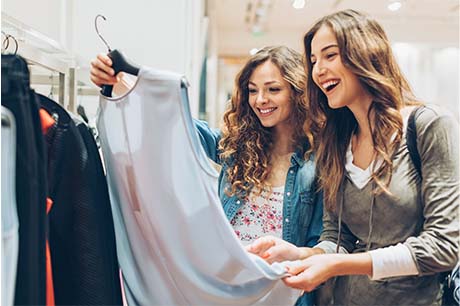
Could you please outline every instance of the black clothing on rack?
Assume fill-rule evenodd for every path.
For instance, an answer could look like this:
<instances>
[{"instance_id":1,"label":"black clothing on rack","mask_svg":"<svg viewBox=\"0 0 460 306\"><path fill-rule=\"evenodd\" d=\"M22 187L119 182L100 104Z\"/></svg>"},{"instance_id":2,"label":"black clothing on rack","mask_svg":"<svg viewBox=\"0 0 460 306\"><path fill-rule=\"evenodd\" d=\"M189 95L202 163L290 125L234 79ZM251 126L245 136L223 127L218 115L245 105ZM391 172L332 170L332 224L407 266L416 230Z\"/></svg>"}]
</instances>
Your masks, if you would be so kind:
<instances>
[{"instance_id":1,"label":"black clothing on rack","mask_svg":"<svg viewBox=\"0 0 460 306\"><path fill-rule=\"evenodd\" d=\"M113 221L107 186L99 154L94 139L86 126L75 125L70 116L59 104L41 95L37 94L30 88L29 73L26 61L19 56L9 55L2 55L2 104L12 112L16 120L16 197L19 227L19 245L14 305L45 305L47 301L47 289L46 250L46 238L48 238L50 248L54 289L53 293L56 305L121 305L122 301ZM43 131L39 113L40 108L45 109L55 119L55 123ZM51 199L53 204L47 216L47 196Z\"/></svg>"},{"instance_id":2,"label":"black clothing on rack","mask_svg":"<svg viewBox=\"0 0 460 306\"><path fill-rule=\"evenodd\" d=\"M2 55L2 90L1 103L13 113L16 120L17 141L16 150L16 195L19 226L19 241L18 264L14 305L45 305L46 301L45 246L46 215L46 167L45 152L39 115L39 106L35 92L29 88L29 71L26 63L21 57L13 55Z\"/></svg>"},{"instance_id":3,"label":"black clothing on rack","mask_svg":"<svg viewBox=\"0 0 460 306\"><path fill-rule=\"evenodd\" d=\"M41 105L58 122L48 130L45 137L48 153L48 176L49 196L53 201L53 207L49 214L50 229L49 238L52 259L55 300L57 305L122 305L118 263L116 251L114 227L107 185L100 158L93 136L83 123L76 126L70 115L57 103L42 95L38 95Z\"/></svg>"}]
</instances>

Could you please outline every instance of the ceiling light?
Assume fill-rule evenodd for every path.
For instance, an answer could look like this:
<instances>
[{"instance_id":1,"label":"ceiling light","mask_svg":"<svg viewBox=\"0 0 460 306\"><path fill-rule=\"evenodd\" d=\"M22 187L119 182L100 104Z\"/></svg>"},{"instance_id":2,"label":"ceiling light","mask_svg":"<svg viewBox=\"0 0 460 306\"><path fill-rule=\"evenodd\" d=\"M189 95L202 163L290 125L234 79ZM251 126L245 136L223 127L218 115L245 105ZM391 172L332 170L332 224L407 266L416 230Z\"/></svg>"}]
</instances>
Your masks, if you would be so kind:
<instances>
[{"instance_id":1,"label":"ceiling light","mask_svg":"<svg viewBox=\"0 0 460 306\"><path fill-rule=\"evenodd\" d=\"M305 0L294 0L292 4L293 8L298 9L303 9L305 5Z\"/></svg>"},{"instance_id":2,"label":"ceiling light","mask_svg":"<svg viewBox=\"0 0 460 306\"><path fill-rule=\"evenodd\" d=\"M401 2L397 1L393 2L388 5L388 9L391 11L396 11L400 9L402 5Z\"/></svg>"}]
</instances>

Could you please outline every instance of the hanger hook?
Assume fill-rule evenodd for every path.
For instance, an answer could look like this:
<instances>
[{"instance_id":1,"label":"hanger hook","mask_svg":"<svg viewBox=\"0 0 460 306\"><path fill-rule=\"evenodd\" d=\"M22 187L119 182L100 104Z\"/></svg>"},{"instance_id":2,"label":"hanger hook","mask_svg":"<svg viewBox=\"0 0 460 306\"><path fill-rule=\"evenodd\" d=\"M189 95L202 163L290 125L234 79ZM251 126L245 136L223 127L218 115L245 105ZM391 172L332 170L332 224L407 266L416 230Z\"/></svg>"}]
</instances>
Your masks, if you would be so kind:
<instances>
[{"instance_id":1,"label":"hanger hook","mask_svg":"<svg viewBox=\"0 0 460 306\"><path fill-rule=\"evenodd\" d=\"M4 52L8 49L9 45L9 35L7 34L2 30L1 32L5 37L2 42L2 53Z\"/></svg>"},{"instance_id":2,"label":"hanger hook","mask_svg":"<svg viewBox=\"0 0 460 306\"><path fill-rule=\"evenodd\" d=\"M14 55L16 55L18 50L18 42L16 38L14 36L10 35L9 34L9 38L12 38L14 40L15 44L15 50L13 54Z\"/></svg>"},{"instance_id":3,"label":"hanger hook","mask_svg":"<svg viewBox=\"0 0 460 306\"><path fill-rule=\"evenodd\" d=\"M95 28L96 32L100 38L107 47L109 52L112 50L107 42L100 33L98 29L98 25L97 22L99 17L103 19L104 20L106 20L106 17L100 14L98 14L95 18Z\"/></svg>"}]
</instances>

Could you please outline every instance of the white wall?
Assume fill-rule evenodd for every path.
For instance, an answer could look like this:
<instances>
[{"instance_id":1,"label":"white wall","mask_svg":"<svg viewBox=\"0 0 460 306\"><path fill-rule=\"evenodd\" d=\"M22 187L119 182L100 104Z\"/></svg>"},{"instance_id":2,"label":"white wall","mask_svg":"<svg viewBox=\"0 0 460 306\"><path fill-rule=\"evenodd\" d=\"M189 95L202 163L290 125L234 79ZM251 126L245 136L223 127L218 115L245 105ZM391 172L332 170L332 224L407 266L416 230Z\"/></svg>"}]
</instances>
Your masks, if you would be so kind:
<instances>
[{"instance_id":1,"label":"white wall","mask_svg":"<svg viewBox=\"0 0 460 306\"><path fill-rule=\"evenodd\" d=\"M458 119L459 109L459 64L460 48L448 45L426 44L396 43L392 46L396 58L404 74L408 80L417 97L424 102L440 105L452 111Z\"/></svg>"},{"instance_id":2,"label":"white wall","mask_svg":"<svg viewBox=\"0 0 460 306\"><path fill-rule=\"evenodd\" d=\"M2 0L2 12L20 21L30 27L65 46L67 30L63 17L63 11L65 11L69 2L68 0L42 0L38 1L22 0Z\"/></svg>"},{"instance_id":3,"label":"white wall","mask_svg":"<svg viewBox=\"0 0 460 306\"><path fill-rule=\"evenodd\" d=\"M96 34L94 26L94 19L97 14L103 14L108 20L99 20L99 30L112 49L120 49L128 59L139 65L174 71L186 75L192 85L190 90L192 109L195 114L198 109L198 101L197 97L199 68L195 67L199 47L197 43L200 35L199 26L201 19L202 1L173 0L175 1L147 0L117 1L103 0L96 1L87 0L77 0L75 4L75 19L74 52L79 55L82 71L89 67L90 60L94 58L98 53L107 52L107 48Z\"/></svg>"},{"instance_id":4,"label":"white wall","mask_svg":"<svg viewBox=\"0 0 460 306\"><path fill-rule=\"evenodd\" d=\"M97 14L103 14L108 21L99 20L99 29L112 48L121 50L126 57L139 65L174 71L186 75L191 85L190 92L192 113L197 116L198 108L199 76L203 53L202 38L202 24L204 13L204 0L143 0L119 1L100 0L96 1L88 0L42 0L38 1L22 0L2 0L2 11L34 30L56 41L74 57L79 68L78 75L80 81L90 84L89 75L90 62L98 53L107 52L107 48L97 36L94 25L94 19ZM85 99L91 103L98 100L94 97L77 98L77 102Z\"/></svg>"}]
</instances>

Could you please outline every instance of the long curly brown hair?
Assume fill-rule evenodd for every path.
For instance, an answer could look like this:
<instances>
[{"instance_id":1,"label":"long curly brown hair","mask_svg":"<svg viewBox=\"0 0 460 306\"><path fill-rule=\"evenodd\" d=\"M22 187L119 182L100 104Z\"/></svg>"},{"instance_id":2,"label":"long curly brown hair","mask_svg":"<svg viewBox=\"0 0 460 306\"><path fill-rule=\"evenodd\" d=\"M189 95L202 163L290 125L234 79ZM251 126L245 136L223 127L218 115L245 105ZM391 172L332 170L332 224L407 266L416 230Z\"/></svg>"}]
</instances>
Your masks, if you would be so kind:
<instances>
[{"instance_id":1,"label":"long curly brown hair","mask_svg":"<svg viewBox=\"0 0 460 306\"><path fill-rule=\"evenodd\" d=\"M226 191L228 195L246 194L253 188L261 189L266 186L271 187L265 183L270 173L270 156L273 144L273 128L264 128L249 104L249 91L248 86L250 77L255 69L266 61L270 61L279 68L282 76L291 86L291 108L290 121L294 128L294 134L292 140L295 147L304 150L305 158L310 152L309 148L314 138L307 128L306 122L308 113L305 95L306 77L302 57L299 53L287 47L282 46L264 47L250 58L235 79L235 88L227 110L224 115L224 125L222 129L222 138L219 143L220 155L221 160L227 162L229 166L226 174L228 178L229 185Z\"/></svg>"},{"instance_id":2,"label":"long curly brown hair","mask_svg":"<svg viewBox=\"0 0 460 306\"><path fill-rule=\"evenodd\" d=\"M344 176L346 151L351 139L352 135L357 129L357 122L352 112L346 107L335 109L329 107L327 97L315 83L312 78L311 42L316 33L321 27L326 26L330 28L336 37L343 65L357 76L361 84L373 99L368 114L368 120L374 124L370 126L375 154L375 159L383 161L379 167L373 170L372 179L376 185L375 194L386 193L391 195L387 188L391 179L393 170L392 157L401 140L403 129L403 123L400 111L404 106L418 104L407 81L401 72L393 55L390 43L383 29L376 20L360 12L353 10L345 10L328 15L319 20L304 36L305 58L307 73L307 86L308 98L310 102L311 130L317 134L315 148L319 174L320 187L324 190L326 207L330 210L335 209L338 190ZM391 140L392 135L396 136Z\"/></svg>"}]
</instances>

